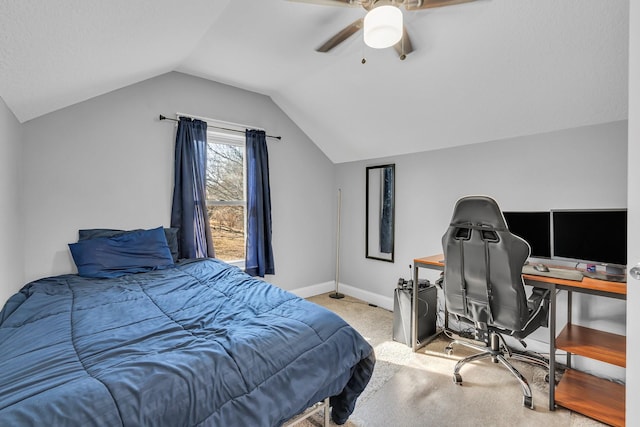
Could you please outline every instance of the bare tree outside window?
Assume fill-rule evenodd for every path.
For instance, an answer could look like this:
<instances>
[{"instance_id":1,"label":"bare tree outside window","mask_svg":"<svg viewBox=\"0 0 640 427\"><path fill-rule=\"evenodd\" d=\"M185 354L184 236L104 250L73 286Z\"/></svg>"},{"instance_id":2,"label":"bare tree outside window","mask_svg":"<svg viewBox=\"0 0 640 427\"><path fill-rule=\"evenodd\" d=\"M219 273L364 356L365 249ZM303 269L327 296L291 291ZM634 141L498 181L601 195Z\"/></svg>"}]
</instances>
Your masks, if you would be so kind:
<instances>
[{"instance_id":1,"label":"bare tree outside window","mask_svg":"<svg viewBox=\"0 0 640 427\"><path fill-rule=\"evenodd\" d=\"M217 258L226 261L237 261L245 259L245 184L244 143L232 142L209 135L207 159L207 207L214 245Z\"/></svg>"}]
</instances>

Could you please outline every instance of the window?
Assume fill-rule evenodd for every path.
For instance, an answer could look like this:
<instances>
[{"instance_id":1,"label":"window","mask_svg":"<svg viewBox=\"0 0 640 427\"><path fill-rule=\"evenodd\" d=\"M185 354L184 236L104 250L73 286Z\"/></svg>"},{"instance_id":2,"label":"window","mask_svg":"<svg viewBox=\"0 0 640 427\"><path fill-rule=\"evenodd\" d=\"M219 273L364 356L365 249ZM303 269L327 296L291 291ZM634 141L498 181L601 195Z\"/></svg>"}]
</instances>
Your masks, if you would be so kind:
<instances>
[{"instance_id":1,"label":"window","mask_svg":"<svg viewBox=\"0 0 640 427\"><path fill-rule=\"evenodd\" d=\"M207 136L208 145L207 160L207 207L216 257L224 261L237 264L242 264L245 258L246 190L245 179L246 175L245 158L245 139L243 134L208 131Z\"/></svg>"}]
</instances>

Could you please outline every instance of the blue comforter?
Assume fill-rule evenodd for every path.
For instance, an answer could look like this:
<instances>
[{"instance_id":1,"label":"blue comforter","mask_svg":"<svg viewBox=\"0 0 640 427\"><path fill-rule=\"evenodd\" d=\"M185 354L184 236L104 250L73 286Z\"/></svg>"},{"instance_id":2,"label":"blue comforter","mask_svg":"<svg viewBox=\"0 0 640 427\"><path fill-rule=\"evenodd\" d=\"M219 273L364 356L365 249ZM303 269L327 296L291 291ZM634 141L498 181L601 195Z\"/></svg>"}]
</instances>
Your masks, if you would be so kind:
<instances>
[{"instance_id":1,"label":"blue comforter","mask_svg":"<svg viewBox=\"0 0 640 427\"><path fill-rule=\"evenodd\" d=\"M115 279L88 279L73 275L52 277L30 283L8 301L0 314L0 424L14 426L32 425L115 426L277 426L317 402L331 395L332 417L339 424L344 423L353 410L356 399L369 381L375 361L372 348L359 334L335 314L216 260L186 261L171 269L130 275Z\"/></svg>"}]
</instances>

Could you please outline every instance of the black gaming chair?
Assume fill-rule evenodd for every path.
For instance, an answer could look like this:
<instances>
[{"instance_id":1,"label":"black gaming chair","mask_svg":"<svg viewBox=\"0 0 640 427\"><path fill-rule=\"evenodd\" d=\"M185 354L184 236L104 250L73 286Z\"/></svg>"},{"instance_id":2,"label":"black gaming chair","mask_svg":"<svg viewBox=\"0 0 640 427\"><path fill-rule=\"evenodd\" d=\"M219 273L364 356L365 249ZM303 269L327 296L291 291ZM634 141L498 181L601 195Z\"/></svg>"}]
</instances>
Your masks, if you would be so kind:
<instances>
[{"instance_id":1,"label":"black gaming chair","mask_svg":"<svg viewBox=\"0 0 640 427\"><path fill-rule=\"evenodd\" d=\"M512 352L506 344L502 335L509 335L521 341L540 326L547 326L549 293L542 289L535 289L528 300L526 295L522 275L522 268L530 253L530 247L526 241L510 233L498 204L494 199L484 196L466 196L456 203L450 225L442 240L445 262L443 288L447 311L463 321L466 320L474 324L474 340L484 342L484 347L464 340L455 340L446 349L451 354L453 344L459 344L482 351L457 362L454 371L454 383L462 384L460 369L466 363L489 357L496 363L501 362L518 380L523 388L523 405L533 409L533 400L528 382L509 362L505 356L522 359L542 365L541 359Z\"/></svg>"}]
</instances>

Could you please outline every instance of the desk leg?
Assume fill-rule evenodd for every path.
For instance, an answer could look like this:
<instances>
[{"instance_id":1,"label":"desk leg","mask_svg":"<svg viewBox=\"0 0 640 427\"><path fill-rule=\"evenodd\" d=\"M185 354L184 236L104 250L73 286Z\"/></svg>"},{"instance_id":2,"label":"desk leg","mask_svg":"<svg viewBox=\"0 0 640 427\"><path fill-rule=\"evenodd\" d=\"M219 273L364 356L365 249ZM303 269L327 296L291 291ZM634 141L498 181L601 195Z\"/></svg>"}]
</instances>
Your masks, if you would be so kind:
<instances>
[{"instance_id":1,"label":"desk leg","mask_svg":"<svg viewBox=\"0 0 640 427\"><path fill-rule=\"evenodd\" d=\"M554 284L551 288L549 322L549 411L555 411L555 361L556 349L555 345L556 331L556 288Z\"/></svg>"},{"instance_id":2,"label":"desk leg","mask_svg":"<svg viewBox=\"0 0 640 427\"><path fill-rule=\"evenodd\" d=\"M572 322L572 291L568 289L567 294L567 325L570 325ZM572 360L572 353L568 351L566 351L566 366L567 368L571 368Z\"/></svg>"},{"instance_id":3,"label":"desk leg","mask_svg":"<svg viewBox=\"0 0 640 427\"><path fill-rule=\"evenodd\" d=\"M417 352L418 338L417 326L418 322L418 311L417 307L419 286L418 285L418 267L414 265L413 274L413 289L412 294L411 317L411 339L412 343L411 347L413 352Z\"/></svg>"}]
</instances>

